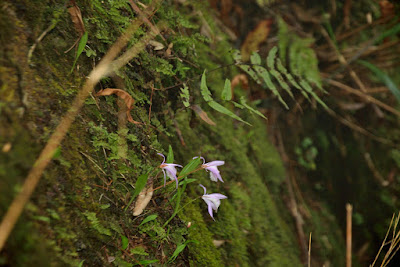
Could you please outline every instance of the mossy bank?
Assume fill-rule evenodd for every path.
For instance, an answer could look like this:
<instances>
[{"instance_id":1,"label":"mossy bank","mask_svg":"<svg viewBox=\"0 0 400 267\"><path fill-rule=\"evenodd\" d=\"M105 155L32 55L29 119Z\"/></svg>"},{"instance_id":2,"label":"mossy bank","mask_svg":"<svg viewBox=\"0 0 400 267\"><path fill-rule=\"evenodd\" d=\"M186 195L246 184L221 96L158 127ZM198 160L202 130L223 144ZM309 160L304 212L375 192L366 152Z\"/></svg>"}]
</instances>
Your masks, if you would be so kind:
<instances>
[{"instance_id":1,"label":"mossy bank","mask_svg":"<svg viewBox=\"0 0 400 267\"><path fill-rule=\"evenodd\" d=\"M89 98L69 131L53 161L46 170L34 195L0 255L0 265L23 266L69 265L98 266L168 265L177 266L301 266L301 258L294 223L281 195L285 191L282 185L286 175L279 155L269 141L265 121L242 110L239 115L253 126L248 126L207 108L200 95L200 75L205 68L209 70L232 63L231 46L217 26L207 6L201 1L164 1L156 9L152 22L165 21L169 26L156 41L164 46L160 50L149 44L138 56L116 74L119 78L103 79L96 89L122 87L137 101L131 115L143 125L127 124L124 132L118 125L118 106L116 97ZM85 81L85 77L132 20L139 19L127 1L77 1L89 38L84 52L77 61L78 68L71 70L75 57L74 48L66 53L79 37L67 9L72 3L22 1L5 1L0 4L0 61L0 146L4 148L0 155L0 216L4 214L42 148ZM176 163L186 164L195 156L201 155L210 160L225 160L225 165L220 167L225 183L212 183L205 172L197 172L189 177L197 180L189 185L182 199L183 209L163 228L174 209L172 197L176 192L174 185L155 191L153 199L140 217L134 217L130 209L125 211L139 176L156 168L161 161L156 152L167 152L170 144L173 149ZM190 90L192 104L201 106L217 125L211 126L200 119L192 109L184 107L179 97L180 86L163 90L187 80ZM222 202L214 222L208 214L206 204L200 199L190 202L203 193L198 183L205 185L210 193L219 192L229 197ZM238 70L228 67L209 73L208 82L213 94L220 95L225 78L232 78ZM340 235L328 235L329 250L334 254L342 248ZM29 50L38 38L50 25L54 26L37 45L28 63ZM144 25L133 37L131 43L136 43L147 30ZM173 252L183 243L187 246L174 259ZM140 225L145 217L156 214L156 219ZM318 230L322 237L329 230L320 224ZM156 187L164 182L159 175L154 182ZM238 90L237 94L246 96L246 92ZM125 145L126 153L118 153ZM338 227L332 219L330 227ZM320 219L321 215L316 215L316 225Z\"/></svg>"}]
</instances>

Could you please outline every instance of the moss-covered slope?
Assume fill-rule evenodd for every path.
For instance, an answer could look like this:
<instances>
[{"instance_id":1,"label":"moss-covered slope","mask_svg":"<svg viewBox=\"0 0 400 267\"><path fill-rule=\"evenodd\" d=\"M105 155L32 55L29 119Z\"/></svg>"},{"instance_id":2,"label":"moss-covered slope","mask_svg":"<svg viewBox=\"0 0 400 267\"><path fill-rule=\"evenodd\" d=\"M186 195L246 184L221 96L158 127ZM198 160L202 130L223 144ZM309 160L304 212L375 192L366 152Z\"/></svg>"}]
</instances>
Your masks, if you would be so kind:
<instances>
[{"instance_id":1,"label":"moss-covered slope","mask_svg":"<svg viewBox=\"0 0 400 267\"><path fill-rule=\"evenodd\" d=\"M184 1L165 1L157 10L154 20L166 20L170 29L163 34L167 41L174 44L174 57L169 57L149 47L119 73L127 92L135 98L134 119L145 123L140 126L127 124L128 133L118 132L118 110L116 97L90 98L74 123L53 161L47 169L32 199L0 255L0 264L19 266L36 263L37 266L54 265L115 266L149 265L196 266L301 266L300 254L289 214L279 194L281 184L285 176L284 169L278 154L268 140L265 121L243 111L239 114L253 126L247 126L228 117L207 109L199 93L199 75L204 70L231 63L230 46L214 24L206 6L196 2L189 4ZM74 52L64 53L76 40L77 35L64 6L40 1L21 1L4 1L0 7L1 42L0 87L0 147L12 146L0 152L0 212L1 218L41 149L85 80L85 76L127 25L137 17L126 1L77 1L90 36L86 49L78 61L79 69L69 73L75 58ZM161 163L156 151L167 152L169 144L173 148L176 163L187 164L193 156L202 155L208 160L223 160L227 163L220 168L225 183L212 183L205 172L197 172L189 177L197 180L189 185L182 198L183 209L167 225L163 226L173 213L174 203L171 199L176 193L174 185L155 191L152 201L141 216L133 217L131 209L125 210L139 176L156 168ZM160 89L171 86L189 77L193 103L201 105L217 125L209 125L200 120L191 109L185 109L178 97L179 87L153 92L149 83ZM208 214L206 204L201 199L190 201L203 193L198 183L205 185L210 193L218 192L227 195L229 199L223 200L214 222ZM212 73L208 78L212 92L219 96L225 78L233 74L226 68ZM38 45L30 63L27 57L29 49L36 39L56 19L56 25ZM104 79L97 89L117 86L117 80ZM183 244L188 244L176 259L171 258L176 248ZM131 41L136 42L146 30L144 26ZM145 217L155 214L156 219L140 225ZM210 43L201 33L201 27L207 27ZM118 151L127 143L127 155L122 157ZM162 185L162 176L153 177L155 186ZM151 120L147 118L152 107Z\"/></svg>"}]
</instances>

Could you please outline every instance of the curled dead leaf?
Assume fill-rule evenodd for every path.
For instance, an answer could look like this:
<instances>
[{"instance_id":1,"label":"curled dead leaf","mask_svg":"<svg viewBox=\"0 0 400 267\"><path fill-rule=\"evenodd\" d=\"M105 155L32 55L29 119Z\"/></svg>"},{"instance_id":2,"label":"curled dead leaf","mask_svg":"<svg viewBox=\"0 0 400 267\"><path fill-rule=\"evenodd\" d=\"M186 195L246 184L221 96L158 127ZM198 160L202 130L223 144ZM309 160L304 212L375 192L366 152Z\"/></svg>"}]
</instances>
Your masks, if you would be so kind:
<instances>
[{"instance_id":1,"label":"curled dead leaf","mask_svg":"<svg viewBox=\"0 0 400 267\"><path fill-rule=\"evenodd\" d=\"M127 107L127 118L129 122L136 124L141 124L141 123L134 120L133 119L130 113L130 112L133 108L134 100L126 91L119 89L108 88L101 90L94 95L99 96L107 96L113 94L115 94L123 100L124 100L125 103Z\"/></svg>"},{"instance_id":2,"label":"curled dead leaf","mask_svg":"<svg viewBox=\"0 0 400 267\"><path fill-rule=\"evenodd\" d=\"M168 47L165 53L166 56L169 57L171 56L173 45L173 43L170 43L168 46Z\"/></svg>"},{"instance_id":3,"label":"curled dead leaf","mask_svg":"<svg viewBox=\"0 0 400 267\"><path fill-rule=\"evenodd\" d=\"M133 211L133 215L136 216L140 215L144 210L147 206L151 199L153 194L153 184L151 181L139 194L136 200L135 205Z\"/></svg>"},{"instance_id":4,"label":"curled dead leaf","mask_svg":"<svg viewBox=\"0 0 400 267\"><path fill-rule=\"evenodd\" d=\"M263 20L247 35L245 40L241 48L241 52L242 58L245 61L249 60L251 53L258 50L260 45L266 40L269 34L271 27L272 23L272 19L265 19L267 20Z\"/></svg>"},{"instance_id":5,"label":"curled dead leaf","mask_svg":"<svg viewBox=\"0 0 400 267\"><path fill-rule=\"evenodd\" d=\"M209 118L206 112L202 110L200 106L196 105L192 105L191 108L202 120L211 125L214 126L217 124Z\"/></svg>"},{"instance_id":6,"label":"curled dead leaf","mask_svg":"<svg viewBox=\"0 0 400 267\"><path fill-rule=\"evenodd\" d=\"M7 142L2 148L2 152L7 153L11 150L12 146L13 145L9 142Z\"/></svg>"},{"instance_id":7,"label":"curled dead leaf","mask_svg":"<svg viewBox=\"0 0 400 267\"><path fill-rule=\"evenodd\" d=\"M237 76L236 74L232 80L231 85L232 95L234 95L234 88L239 85L241 85L242 88L246 90L248 90L249 86L249 84L247 76L244 74L238 74Z\"/></svg>"},{"instance_id":8,"label":"curled dead leaf","mask_svg":"<svg viewBox=\"0 0 400 267\"><path fill-rule=\"evenodd\" d=\"M162 43L152 40L151 41L150 39L149 44L154 47L152 48L157 51L160 50L164 49L164 45Z\"/></svg>"},{"instance_id":9,"label":"curled dead leaf","mask_svg":"<svg viewBox=\"0 0 400 267\"><path fill-rule=\"evenodd\" d=\"M81 12L79 8L76 4L74 0L71 0L70 3L71 7L68 8L68 13L69 13L71 17L71 21L73 22L75 29L78 33L80 37L83 36L84 32L86 31L85 28L83 21Z\"/></svg>"}]
</instances>

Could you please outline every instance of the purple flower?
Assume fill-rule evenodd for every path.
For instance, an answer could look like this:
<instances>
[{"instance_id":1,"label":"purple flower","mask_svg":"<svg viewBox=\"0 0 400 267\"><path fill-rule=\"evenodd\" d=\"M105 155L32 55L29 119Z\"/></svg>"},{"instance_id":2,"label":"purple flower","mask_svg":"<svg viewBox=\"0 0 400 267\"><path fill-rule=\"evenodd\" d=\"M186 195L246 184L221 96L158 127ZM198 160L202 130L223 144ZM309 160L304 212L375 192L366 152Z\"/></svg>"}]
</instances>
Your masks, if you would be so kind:
<instances>
[{"instance_id":1,"label":"purple flower","mask_svg":"<svg viewBox=\"0 0 400 267\"><path fill-rule=\"evenodd\" d=\"M204 157L200 157L203 161L202 168L206 169L205 170L210 172L210 177L211 181L217 182L219 180L222 182L224 182L221 177L220 172L217 167L218 166L224 165L225 162L223 161L213 161L206 163Z\"/></svg>"},{"instance_id":2,"label":"purple flower","mask_svg":"<svg viewBox=\"0 0 400 267\"><path fill-rule=\"evenodd\" d=\"M221 202L219 201L222 199L226 199L227 197L221 194L217 193L210 194L206 194L206 188L202 185L200 183L200 186L204 189L204 193L202 197L202 198L206 203L208 206L208 211L213 220L215 221L214 217L213 216L213 209L216 213L219 207Z\"/></svg>"},{"instance_id":3,"label":"purple flower","mask_svg":"<svg viewBox=\"0 0 400 267\"><path fill-rule=\"evenodd\" d=\"M178 188L178 180L176 175L177 171L175 168L178 167L182 167L181 165L169 163L165 163L165 157L163 154L159 153L156 153L159 155L163 157L163 161L160 165L159 167L163 169L162 170L164 175L164 188L166 184L166 175L172 180L176 179L176 188Z\"/></svg>"}]
</instances>

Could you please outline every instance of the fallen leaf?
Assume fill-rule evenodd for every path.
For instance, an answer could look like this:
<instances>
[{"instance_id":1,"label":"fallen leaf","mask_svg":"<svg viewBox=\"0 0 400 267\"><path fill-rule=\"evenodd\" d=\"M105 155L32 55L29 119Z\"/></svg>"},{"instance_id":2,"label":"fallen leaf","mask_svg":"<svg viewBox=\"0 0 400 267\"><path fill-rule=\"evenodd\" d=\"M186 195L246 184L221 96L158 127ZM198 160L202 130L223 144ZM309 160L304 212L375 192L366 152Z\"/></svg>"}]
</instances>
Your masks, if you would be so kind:
<instances>
[{"instance_id":1,"label":"fallen leaf","mask_svg":"<svg viewBox=\"0 0 400 267\"><path fill-rule=\"evenodd\" d=\"M218 248L219 247L225 243L227 241L223 240L213 240L213 242L214 246Z\"/></svg>"},{"instance_id":2,"label":"fallen leaf","mask_svg":"<svg viewBox=\"0 0 400 267\"><path fill-rule=\"evenodd\" d=\"M164 45L162 43L152 40L151 41L150 39L149 44L154 47L153 49L157 51L157 50L161 50L164 49Z\"/></svg>"},{"instance_id":3,"label":"fallen leaf","mask_svg":"<svg viewBox=\"0 0 400 267\"><path fill-rule=\"evenodd\" d=\"M267 19L262 21L247 35L245 40L241 48L241 52L242 58L245 61L249 60L251 53L258 50L261 43L263 43L267 38L269 34L271 27L272 23L272 19Z\"/></svg>"},{"instance_id":4,"label":"fallen leaf","mask_svg":"<svg viewBox=\"0 0 400 267\"><path fill-rule=\"evenodd\" d=\"M146 208L152 197L153 193L153 184L154 183L150 182L149 183L139 194L135 203L135 205L133 211L133 215L136 216L137 216L143 213L144 209Z\"/></svg>"},{"instance_id":5,"label":"fallen leaf","mask_svg":"<svg viewBox=\"0 0 400 267\"><path fill-rule=\"evenodd\" d=\"M9 142L8 142L5 144L4 145L2 149L2 152L7 153L11 150L12 146L13 145Z\"/></svg>"},{"instance_id":6,"label":"fallen leaf","mask_svg":"<svg viewBox=\"0 0 400 267\"><path fill-rule=\"evenodd\" d=\"M381 18L385 18L395 16L395 6L390 1L386 0L382 0L378 2L380 3L379 4L381 13Z\"/></svg>"},{"instance_id":7,"label":"fallen leaf","mask_svg":"<svg viewBox=\"0 0 400 267\"><path fill-rule=\"evenodd\" d=\"M136 124L141 124L140 122L134 121L132 117L131 116L130 112L133 108L134 100L126 91L119 89L108 88L101 90L94 95L99 96L107 96L113 94L115 94L123 100L124 100L125 103L127 107L127 118L129 122Z\"/></svg>"},{"instance_id":8,"label":"fallen leaf","mask_svg":"<svg viewBox=\"0 0 400 267\"><path fill-rule=\"evenodd\" d=\"M248 84L249 84L247 76L244 74L239 74L233 77L231 84L232 95L234 95L234 88L239 85L241 85L242 88L246 90L248 90L249 86Z\"/></svg>"},{"instance_id":9,"label":"fallen leaf","mask_svg":"<svg viewBox=\"0 0 400 267\"><path fill-rule=\"evenodd\" d=\"M206 112L202 110L200 106L196 105L192 105L191 108L202 120L211 125L214 126L217 124L211 120L208 116Z\"/></svg>"},{"instance_id":10,"label":"fallen leaf","mask_svg":"<svg viewBox=\"0 0 400 267\"><path fill-rule=\"evenodd\" d=\"M68 13L70 14L72 22L73 22L75 29L78 33L80 37L83 35L86 30L84 25L81 12L79 8L76 4L74 0L71 0L70 3L71 7L68 8Z\"/></svg>"},{"instance_id":11,"label":"fallen leaf","mask_svg":"<svg viewBox=\"0 0 400 267\"><path fill-rule=\"evenodd\" d=\"M169 57L171 56L173 45L173 43L170 43L168 46L168 47L165 53L166 56Z\"/></svg>"}]
</instances>

